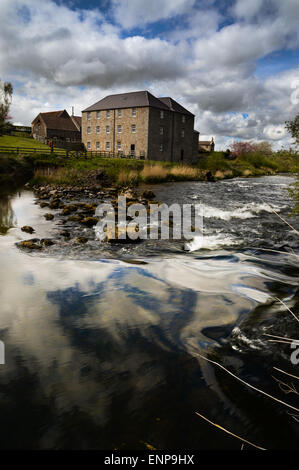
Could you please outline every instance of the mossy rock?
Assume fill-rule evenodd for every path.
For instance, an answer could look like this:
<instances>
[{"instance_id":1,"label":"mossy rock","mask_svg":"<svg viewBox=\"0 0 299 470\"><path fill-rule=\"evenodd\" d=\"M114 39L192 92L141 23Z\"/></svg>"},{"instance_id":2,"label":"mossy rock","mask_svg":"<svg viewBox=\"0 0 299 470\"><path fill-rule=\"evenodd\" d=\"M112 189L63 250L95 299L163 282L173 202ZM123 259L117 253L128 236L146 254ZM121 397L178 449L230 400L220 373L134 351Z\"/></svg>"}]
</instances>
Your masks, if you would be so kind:
<instances>
[{"instance_id":1,"label":"mossy rock","mask_svg":"<svg viewBox=\"0 0 299 470\"><path fill-rule=\"evenodd\" d=\"M68 215L72 213L73 212L77 211L78 207L75 205L70 205L68 206L64 206L63 210L62 211L62 215Z\"/></svg>"},{"instance_id":2,"label":"mossy rock","mask_svg":"<svg viewBox=\"0 0 299 470\"><path fill-rule=\"evenodd\" d=\"M80 215L71 215L73 216L69 216L67 220L70 221L74 222L78 222L82 221L82 220L84 216Z\"/></svg>"},{"instance_id":3,"label":"mossy rock","mask_svg":"<svg viewBox=\"0 0 299 470\"><path fill-rule=\"evenodd\" d=\"M65 230L61 232L60 235L66 238L69 238L70 236L70 232L69 232L66 230Z\"/></svg>"},{"instance_id":4,"label":"mossy rock","mask_svg":"<svg viewBox=\"0 0 299 470\"><path fill-rule=\"evenodd\" d=\"M142 194L142 197L148 200L152 200L156 197L153 191L149 190L145 190Z\"/></svg>"},{"instance_id":5,"label":"mossy rock","mask_svg":"<svg viewBox=\"0 0 299 470\"><path fill-rule=\"evenodd\" d=\"M115 230L115 235L112 231L106 230L106 237L105 241L109 243L120 243L125 244L134 243L138 243L142 240L140 238L134 239L130 238L130 233L136 232L135 228L133 227L117 227L116 225ZM125 238L120 238L120 237L124 237Z\"/></svg>"},{"instance_id":6,"label":"mossy rock","mask_svg":"<svg viewBox=\"0 0 299 470\"><path fill-rule=\"evenodd\" d=\"M87 243L88 239L89 238L83 237L77 237L77 242L83 244Z\"/></svg>"},{"instance_id":7,"label":"mossy rock","mask_svg":"<svg viewBox=\"0 0 299 470\"><path fill-rule=\"evenodd\" d=\"M55 244L55 242L54 242L50 239L41 239L41 245L44 246L51 246Z\"/></svg>"},{"instance_id":8,"label":"mossy rock","mask_svg":"<svg viewBox=\"0 0 299 470\"><path fill-rule=\"evenodd\" d=\"M42 208L49 206L49 203L43 202L41 202L40 205L41 209Z\"/></svg>"},{"instance_id":9,"label":"mossy rock","mask_svg":"<svg viewBox=\"0 0 299 470\"><path fill-rule=\"evenodd\" d=\"M19 243L19 245L23 248L25 248L33 250L41 250L42 248L42 246L37 244L35 241L31 240L26 240Z\"/></svg>"},{"instance_id":10,"label":"mossy rock","mask_svg":"<svg viewBox=\"0 0 299 470\"><path fill-rule=\"evenodd\" d=\"M88 227L91 227L97 224L99 220L97 217L87 217L82 220L81 221L82 224Z\"/></svg>"},{"instance_id":11,"label":"mossy rock","mask_svg":"<svg viewBox=\"0 0 299 470\"><path fill-rule=\"evenodd\" d=\"M45 213L47 214L44 214L45 219L48 220L53 220L54 219L54 215L49 213Z\"/></svg>"},{"instance_id":12,"label":"mossy rock","mask_svg":"<svg viewBox=\"0 0 299 470\"><path fill-rule=\"evenodd\" d=\"M30 226L23 226L22 228L21 226L21 230L24 232L31 234L36 231Z\"/></svg>"}]
</instances>

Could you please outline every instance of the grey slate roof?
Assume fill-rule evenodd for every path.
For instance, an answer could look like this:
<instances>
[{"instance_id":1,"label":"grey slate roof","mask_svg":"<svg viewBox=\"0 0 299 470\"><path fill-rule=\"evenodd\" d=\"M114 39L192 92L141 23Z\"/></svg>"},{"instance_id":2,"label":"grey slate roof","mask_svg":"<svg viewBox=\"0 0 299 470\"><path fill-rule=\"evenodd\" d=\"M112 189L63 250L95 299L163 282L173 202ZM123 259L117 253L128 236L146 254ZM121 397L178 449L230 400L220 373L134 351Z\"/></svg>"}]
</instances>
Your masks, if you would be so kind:
<instances>
[{"instance_id":1,"label":"grey slate roof","mask_svg":"<svg viewBox=\"0 0 299 470\"><path fill-rule=\"evenodd\" d=\"M120 94L110 95L106 97L89 107L83 110L82 112L95 111L105 110L126 108L141 107L148 107L148 106L166 110L170 109L166 104L155 97L147 91L139 91L137 92L132 92Z\"/></svg>"},{"instance_id":2,"label":"grey slate roof","mask_svg":"<svg viewBox=\"0 0 299 470\"><path fill-rule=\"evenodd\" d=\"M166 104L169 109L176 112L183 113L181 114L193 115L193 113L192 113L182 106L180 104L170 97L162 97L158 99L165 104Z\"/></svg>"}]
</instances>

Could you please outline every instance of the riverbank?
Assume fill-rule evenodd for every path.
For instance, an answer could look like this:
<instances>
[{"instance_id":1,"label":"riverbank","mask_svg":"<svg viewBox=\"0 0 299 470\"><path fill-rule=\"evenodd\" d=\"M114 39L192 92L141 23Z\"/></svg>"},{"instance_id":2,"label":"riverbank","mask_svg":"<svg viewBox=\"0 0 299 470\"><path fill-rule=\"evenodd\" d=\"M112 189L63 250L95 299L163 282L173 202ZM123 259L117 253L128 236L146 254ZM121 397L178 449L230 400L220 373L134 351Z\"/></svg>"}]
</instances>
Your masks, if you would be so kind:
<instances>
[{"instance_id":1,"label":"riverbank","mask_svg":"<svg viewBox=\"0 0 299 470\"><path fill-rule=\"evenodd\" d=\"M251 177L284 173L294 174L299 172L299 155L288 152L279 152L266 156L254 153L241 156L233 160L228 158L223 152L214 152L207 156L200 157L195 165L182 164L178 163L124 159L119 158L75 157L68 158L48 155L42 153L29 156L0 156L0 168L1 182L10 182L15 179L16 174L24 172L24 179L28 178L31 186L38 184L67 185L75 185L86 186L95 173L102 172L105 176L108 185L125 186L137 186L141 183L151 184L180 181L214 181L239 177ZM102 187L102 183L97 186Z\"/></svg>"},{"instance_id":2,"label":"riverbank","mask_svg":"<svg viewBox=\"0 0 299 470\"><path fill-rule=\"evenodd\" d=\"M56 167L50 169L43 166L35 171L32 183L73 184L78 180L82 181L84 174L88 177L93 170L103 170L112 184L136 186L141 183L150 184L180 181L214 181L239 177L251 177L281 173L294 173L299 172L299 157L288 153L282 155L274 154L271 158L255 154L240 157L234 160L227 159L221 152L216 152L206 157L201 157L195 165L190 165L177 163L119 159L115 158L92 158L70 159L61 163L58 158L55 159Z\"/></svg>"}]
</instances>

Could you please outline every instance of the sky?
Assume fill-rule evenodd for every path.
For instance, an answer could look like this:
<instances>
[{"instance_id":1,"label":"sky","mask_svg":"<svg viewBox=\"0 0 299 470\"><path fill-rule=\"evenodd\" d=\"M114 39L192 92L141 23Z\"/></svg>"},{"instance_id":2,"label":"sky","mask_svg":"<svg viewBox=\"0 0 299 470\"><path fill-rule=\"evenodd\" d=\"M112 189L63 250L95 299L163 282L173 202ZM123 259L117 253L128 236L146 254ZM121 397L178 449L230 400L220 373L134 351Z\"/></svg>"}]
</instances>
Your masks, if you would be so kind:
<instances>
[{"instance_id":1,"label":"sky","mask_svg":"<svg viewBox=\"0 0 299 470\"><path fill-rule=\"evenodd\" d=\"M148 90L156 96L170 96L196 115L195 127L200 133L200 139L205 140L214 137L217 149L225 149L235 140L269 141L275 149L288 148L292 140L285 129L284 122L295 117L299 108L299 0L41 0L0 0L0 78L4 81L11 81L14 87L13 100L10 113L14 123L29 125L39 112L66 109L70 114L73 105L77 116L85 108L110 94L142 90Z\"/></svg>"}]
</instances>

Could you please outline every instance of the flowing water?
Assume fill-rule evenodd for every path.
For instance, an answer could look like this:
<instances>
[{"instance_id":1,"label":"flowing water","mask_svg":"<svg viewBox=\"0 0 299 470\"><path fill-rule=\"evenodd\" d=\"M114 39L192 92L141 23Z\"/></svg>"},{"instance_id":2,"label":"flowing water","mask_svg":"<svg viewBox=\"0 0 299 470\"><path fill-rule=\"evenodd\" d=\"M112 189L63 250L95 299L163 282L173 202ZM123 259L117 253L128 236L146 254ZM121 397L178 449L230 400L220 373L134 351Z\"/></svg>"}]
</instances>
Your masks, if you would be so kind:
<instances>
[{"instance_id":1,"label":"flowing water","mask_svg":"<svg viewBox=\"0 0 299 470\"><path fill-rule=\"evenodd\" d=\"M198 182L168 184L152 187L158 200L168 203L202 203L204 210L204 237L185 243L178 241L147 241L134 245L108 245L95 240L81 246L72 242L53 246L41 253L30 253L20 250L14 243L30 237L19 229L24 225L34 226L38 238L55 236L60 227L56 223L48 222L41 216L46 210L39 207L30 191L25 190L0 197L0 339L5 343L6 365L0 365L0 448L74 449L145 449L147 444L159 449L240 449L241 442L213 427L198 416L197 412L257 445L271 449L296 448L299 435L296 411L259 393L200 356L207 357L222 365L241 379L299 409L298 395L284 392L281 381L290 383L289 377L272 368L277 367L299 377L299 365L291 363L291 345L271 342L266 334L299 338L299 324L287 308L298 314L299 251L297 234L274 213L273 209L298 230L298 219L290 216L292 205L287 189L294 179L285 175L258 178L228 180L216 183Z\"/></svg>"}]
</instances>

